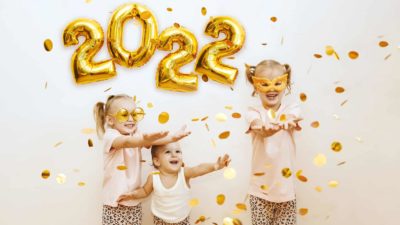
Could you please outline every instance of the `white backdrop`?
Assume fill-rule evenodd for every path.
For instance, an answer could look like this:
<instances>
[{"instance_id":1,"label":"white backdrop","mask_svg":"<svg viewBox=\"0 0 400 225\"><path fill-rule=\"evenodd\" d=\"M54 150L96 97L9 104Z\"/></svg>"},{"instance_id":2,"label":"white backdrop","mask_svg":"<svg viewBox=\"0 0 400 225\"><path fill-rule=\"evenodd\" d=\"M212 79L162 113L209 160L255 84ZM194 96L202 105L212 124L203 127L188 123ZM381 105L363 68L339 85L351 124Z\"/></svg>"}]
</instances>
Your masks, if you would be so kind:
<instances>
[{"instance_id":1,"label":"white backdrop","mask_svg":"<svg viewBox=\"0 0 400 225\"><path fill-rule=\"evenodd\" d=\"M236 203L244 201L249 178L251 153L250 140L244 133L246 126L244 119L234 119L229 116L233 112L244 114L247 106L258 103L258 99L250 97L252 89L245 80L244 63L255 64L263 59L270 58L293 65L293 93L287 98L298 101L300 92L307 93L308 101L301 103L304 113L303 130L298 136L298 166L308 178L308 183L298 183L298 208L309 208L308 214L299 218L299 224L378 224L393 225L398 224L400 182L398 176L400 165L400 148L395 136L399 126L399 68L400 20L398 14L399 0L325 0L283 0L279 1L263 0L242 1L236 0L186 0L166 1L162 0L136 1L148 6L156 16L160 32L176 22L188 28L196 35L200 48L213 40L202 33L209 16L227 15L238 19L246 31L246 44L234 59L224 61L239 68L240 72L232 91L229 87L210 81L206 84L199 79L199 91L192 93L175 93L155 89L155 68L166 52L157 51L148 63L139 69L129 69L117 66L117 78L93 84L78 86L73 82L69 61L76 47L65 48L62 43L62 31L67 24L80 16L97 20L105 31L112 12L125 1L120 0L108 1L94 0L87 4L84 0L52 1L8 1L0 0L1 96L0 126L3 146L0 151L0 200L0 224L9 225L25 224L58 225L92 225L101 224L102 153L100 143L94 134L82 134L82 128L93 128L92 107L98 99L104 101L109 94L125 93L136 95L147 114L139 127L144 131L167 129L174 130L185 123L194 134L182 141L185 164L192 165L209 161L226 152L232 156L232 166L238 174L234 180L225 180L222 171L199 178L192 183L193 196L201 201L192 211L192 221L204 214L208 219L204 224L221 223L224 217L238 217L245 224L250 224L250 212L233 215ZM130 49L137 48L140 29L131 20L125 27L125 44ZM326 155L328 163L323 167L316 167L312 160L319 153ZM340 61L323 53L326 45L332 45L340 56ZM164 125L157 124L157 116L163 111L170 113L170 121ZM340 140L344 148L338 154L329 149L333 140ZM51 52L44 51L43 42L47 37L53 40L54 48ZM228 198L223 206L215 204L215 198L221 192ZM150 224L149 205L147 200L144 205L145 216L144 224ZM95 60L109 59L105 44ZM230 117L223 123L215 121L216 113L225 113ZM66 184L58 184L55 177L61 172L67 176ZM346 54L352 50L359 52L360 58L352 61ZM226 130L231 131L231 136L225 140L218 139L218 134ZM52 174L48 180L41 179L41 171L48 168ZM191 122L192 118L210 116L205 122ZM337 84L347 89L342 95L334 91ZM149 170L149 153L145 152L145 172ZM330 180L337 180L340 184L335 188L327 187ZM320 128L311 128L310 123L317 120L321 123ZM183 71L193 71L194 62L184 67ZM383 40L390 43L386 48L379 47L378 43ZM87 147L88 138L94 139L94 148ZM206 17L201 15L202 6L208 9ZM324 55L320 60L312 56L316 53ZM272 16L279 18L275 24L269 20ZM146 106L149 101L155 106L150 109ZM321 186L322 192L315 191L315 186ZM216 142L216 148L210 143L213 138ZM85 187L78 186L78 182L85 182ZM205 123L209 125L210 131L206 130ZM233 106L231 111L224 106Z\"/></svg>"}]
</instances>

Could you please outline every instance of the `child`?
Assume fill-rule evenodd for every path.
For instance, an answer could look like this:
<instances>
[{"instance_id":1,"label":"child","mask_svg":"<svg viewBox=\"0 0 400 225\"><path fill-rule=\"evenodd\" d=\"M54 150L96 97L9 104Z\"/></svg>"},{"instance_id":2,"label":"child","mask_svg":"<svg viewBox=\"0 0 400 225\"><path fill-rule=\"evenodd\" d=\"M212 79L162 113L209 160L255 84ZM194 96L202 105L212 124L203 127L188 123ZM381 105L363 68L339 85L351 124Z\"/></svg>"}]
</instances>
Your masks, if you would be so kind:
<instances>
[{"instance_id":1,"label":"child","mask_svg":"<svg viewBox=\"0 0 400 225\"><path fill-rule=\"evenodd\" d=\"M124 199L123 195L131 192L141 186L141 148L155 144L166 144L170 142L177 141L190 134L190 132L185 131L185 126L174 135L169 135L166 131L147 134L141 134L137 128L137 124L144 116L143 109L136 107L133 98L127 95L110 95L105 103L99 101L94 108L94 115L96 123L97 132L100 138L103 137L104 147L104 169L103 192L103 215L102 217L103 225L116 225L141 224L142 218L142 213L140 200L135 199Z\"/></svg>"},{"instance_id":2,"label":"child","mask_svg":"<svg viewBox=\"0 0 400 225\"><path fill-rule=\"evenodd\" d=\"M249 108L247 119L249 123L249 128L247 132L251 134L253 151L252 162L252 177L249 190L252 222L253 225L292 225L296 224L296 201L294 185L294 176L290 175L294 172L295 148L295 144L293 136L293 131L301 129L298 123L301 119L298 105L281 102L287 88L290 92L291 71L290 66L286 64L283 65L273 60L264 60L256 66L246 66L246 73L248 81L253 85L254 89L253 95L258 94L262 105Z\"/></svg>"},{"instance_id":3,"label":"child","mask_svg":"<svg viewBox=\"0 0 400 225\"><path fill-rule=\"evenodd\" d=\"M154 191L151 201L151 208L154 218L154 225L190 225L189 220L190 208L189 204L190 196L190 179L227 167L230 162L229 156L226 153L223 157L219 157L215 163L204 163L194 167L184 167L182 160L182 152L179 143L175 142L165 145L153 146L151 151L153 163L154 166L158 171L151 173L143 187L136 190L129 195L129 199L135 199L147 197L150 193Z\"/></svg>"}]
</instances>

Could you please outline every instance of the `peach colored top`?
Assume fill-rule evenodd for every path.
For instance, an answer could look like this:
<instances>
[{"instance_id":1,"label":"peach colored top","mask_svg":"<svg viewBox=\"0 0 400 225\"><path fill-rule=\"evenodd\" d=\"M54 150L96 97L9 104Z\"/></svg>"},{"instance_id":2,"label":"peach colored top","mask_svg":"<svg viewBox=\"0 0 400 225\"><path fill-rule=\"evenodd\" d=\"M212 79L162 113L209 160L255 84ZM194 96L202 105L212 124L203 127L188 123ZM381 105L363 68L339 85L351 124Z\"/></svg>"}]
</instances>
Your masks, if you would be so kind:
<instances>
[{"instance_id":1,"label":"peach colored top","mask_svg":"<svg viewBox=\"0 0 400 225\"><path fill-rule=\"evenodd\" d=\"M252 156L252 166L251 170L252 174L250 181L249 194L272 202L283 202L290 201L295 199L295 186L294 188L295 172L294 164L295 156L295 144L293 136L294 131L280 130L272 136L265 138L259 135L250 132L252 140L253 155ZM292 115L299 117L300 115L300 107L296 104L287 105L282 103L276 114L275 119L268 118L267 111L263 106L249 107L246 117L249 124L256 119L261 119L264 123L278 121L281 114ZM289 168L292 174L291 176L287 178L283 176L282 171L285 168Z\"/></svg>"},{"instance_id":2,"label":"peach colored top","mask_svg":"<svg viewBox=\"0 0 400 225\"><path fill-rule=\"evenodd\" d=\"M116 129L107 128L103 137L104 151L104 164L103 197L103 204L106 205L116 207L120 204L126 206L136 206L142 201L138 200L129 200L118 203L117 200L122 195L133 191L141 185L141 152L140 148L126 148L118 149L112 148L112 144L115 139L116 138L122 135Z\"/></svg>"}]
</instances>

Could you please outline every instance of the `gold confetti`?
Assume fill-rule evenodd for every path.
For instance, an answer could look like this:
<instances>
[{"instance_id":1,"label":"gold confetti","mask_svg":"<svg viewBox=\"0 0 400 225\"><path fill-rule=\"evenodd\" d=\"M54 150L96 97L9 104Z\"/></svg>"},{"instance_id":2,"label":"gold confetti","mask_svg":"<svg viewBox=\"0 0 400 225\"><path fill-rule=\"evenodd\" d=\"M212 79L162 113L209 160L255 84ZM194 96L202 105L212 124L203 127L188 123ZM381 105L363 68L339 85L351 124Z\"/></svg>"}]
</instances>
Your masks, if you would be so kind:
<instances>
[{"instance_id":1,"label":"gold confetti","mask_svg":"<svg viewBox=\"0 0 400 225\"><path fill-rule=\"evenodd\" d=\"M317 186L316 185L315 190L318 192L322 192L323 189L321 188L323 187Z\"/></svg>"},{"instance_id":2,"label":"gold confetti","mask_svg":"<svg viewBox=\"0 0 400 225\"><path fill-rule=\"evenodd\" d=\"M348 54L349 58L352 59L357 59L359 57L359 53L355 51L350 51Z\"/></svg>"},{"instance_id":3,"label":"gold confetti","mask_svg":"<svg viewBox=\"0 0 400 225\"><path fill-rule=\"evenodd\" d=\"M342 165L346 163L346 161L343 161L337 164L337 166L338 166Z\"/></svg>"},{"instance_id":4,"label":"gold confetti","mask_svg":"<svg viewBox=\"0 0 400 225\"><path fill-rule=\"evenodd\" d=\"M335 88L335 92L338 93L342 93L346 90L342 87L339 86Z\"/></svg>"},{"instance_id":5,"label":"gold confetti","mask_svg":"<svg viewBox=\"0 0 400 225\"><path fill-rule=\"evenodd\" d=\"M145 12L141 13L140 18L144 20L150 19L149 18L153 15L148 11L143 11Z\"/></svg>"},{"instance_id":6,"label":"gold confetti","mask_svg":"<svg viewBox=\"0 0 400 225\"><path fill-rule=\"evenodd\" d=\"M204 17L207 13L207 9L204 7L202 7L201 9L201 13Z\"/></svg>"},{"instance_id":7,"label":"gold confetti","mask_svg":"<svg viewBox=\"0 0 400 225\"><path fill-rule=\"evenodd\" d=\"M333 53L336 59L339 60L340 60L340 58L337 52L336 51Z\"/></svg>"},{"instance_id":8,"label":"gold confetti","mask_svg":"<svg viewBox=\"0 0 400 225\"><path fill-rule=\"evenodd\" d=\"M334 141L331 145L331 149L336 152L338 152L342 150L342 144L340 142L336 141Z\"/></svg>"},{"instance_id":9,"label":"gold confetti","mask_svg":"<svg viewBox=\"0 0 400 225\"><path fill-rule=\"evenodd\" d=\"M88 139L88 145L89 147L93 147L93 141L90 139Z\"/></svg>"},{"instance_id":10,"label":"gold confetti","mask_svg":"<svg viewBox=\"0 0 400 225\"><path fill-rule=\"evenodd\" d=\"M234 108L231 106L225 106L224 108L228 110L232 110Z\"/></svg>"},{"instance_id":11,"label":"gold confetti","mask_svg":"<svg viewBox=\"0 0 400 225\"><path fill-rule=\"evenodd\" d=\"M384 48L388 46L390 44L386 41L380 41L379 44L380 47Z\"/></svg>"},{"instance_id":12,"label":"gold confetti","mask_svg":"<svg viewBox=\"0 0 400 225\"><path fill-rule=\"evenodd\" d=\"M281 114L279 119L281 123L282 122L286 122L287 119L286 114Z\"/></svg>"},{"instance_id":13,"label":"gold confetti","mask_svg":"<svg viewBox=\"0 0 400 225\"><path fill-rule=\"evenodd\" d=\"M91 3L93 1L91 0L85 0L86 3Z\"/></svg>"},{"instance_id":14,"label":"gold confetti","mask_svg":"<svg viewBox=\"0 0 400 225\"><path fill-rule=\"evenodd\" d=\"M108 91L111 90L111 87L109 88L108 88L105 90L103 91L106 92Z\"/></svg>"},{"instance_id":15,"label":"gold confetti","mask_svg":"<svg viewBox=\"0 0 400 225\"><path fill-rule=\"evenodd\" d=\"M228 167L230 168L226 168L224 171L224 178L230 180L230 179L234 179L236 176L236 172L234 168Z\"/></svg>"},{"instance_id":16,"label":"gold confetti","mask_svg":"<svg viewBox=\"0 0 400 225\"><path fill-rule=\"evenodd\" d=\"M179 29L180 28L180 24L178 23L174 23L174 27Z\"/></svg>"},{"instance_id":17,"label":"gold confetti","mask_svg":"<svg viewBox=\"0 0 400 225\"><path fill-rule=\"evenodd\" d=\"M84 128L80 131L84 134L91 134L95 133L95 129L91 128Z\"/></svg>"},{"instance_id":18,"label":"gold confetti","mask_svg":"<svg viewBox=\"0 0 400 225\"><path fill-rule=\"evenodd\" d=\"M239 219L235 218L225 217L223 220L223 225L242 225L241 221Z\"/></svg>"},{"instance_id":19,"label":"gold confetti","mask_svg":"<svg viewBox=\"0 0 400 225\"><path fill-rule=\"evenodd\" d=\"M338 186L339 185L338 181L332 180L333 181L329 181L328 186L334 188Z\"/></svg>"},{"instance_id":20,"label":"gold confetti","mask_svg":"<svg viewBox=\"0 0 400 225\"><path fill-rule=\"evenodd\" d=\"M85 186L85 182L78 182L78 186L82 186L81 187Z\"/></svg>"},{"instance_id":21,"label":"gold confetti","mask_svg":"<svg viewBox=\"0 0 400 225\"><path fill-rule=\"evenodd\" d=\"M270 18L271 21L275 23L276 21L277 23L277 17L274 16Z\"/></svg>"},{"instance_id":22,"label":"gold confetti","mask_svg":"<svg viewBox=\"0 0 400 225\"><path fill-rule=\"evenodd\" d=\"M217 115L216 113L215 119L219 122L223 122L227 121L227 116L223 113L218 113Z\"/></svg>"},{"instance_id":23,"label":"gold confetti","mask_svg":"<svg viewBox=\"0 0 400 225\"><path fill-rule=\"evenodd\" d=\"M164 124L168 122L169 118L169 114L166 112L161 112L158 117L158 119L159 123Z\"/></svg>"},{"instance_id":24,"label":"gold confetti","mask_svg":"<svg viewBox=\"0 0 400 225\"><path fill-rule=\"evenodd\" d=\"M391 56L391 54L389 54L383 59L385 60L389 59Z\"/></svg>"},{"instance_id":25,"label":"gold confetti","mask_svg":"<svg viewBox=\"0 0 400 225\"><path fill-rule=\"evenodd\" d=\"M206 217L202 215L202 216L199 217L195 222L195 224L197 224L205 221L206 219Z\"/></svg>"},{"instance_id":26,"label":"gold confetti","mask_svg":"<svg viewBox=\"0 0 400 225\"><path fill-rule=\"evenodd\" d=\"M208 82L208 80L209 80L207 75L202 75L202 79L204 82Z\"/></svg>"},{"instance_id":27,"label":"gold confetti","mask_svg":"<svg viewBox=\"0 0 400 225\"><path fill-rule=\"evenodd\" d=\"M276 114L275 110L273 110L272 108L267 111L268 117L272 120L276 118Z\"/></svg>"},{"instance_id":28,"label":"gold confetti","mask_svg":"<svg viewBox=\"0 0 400 225\"><path fill-rule=\"evenodd\" d=\"M53 46L53 44L51 40L50 39L46 39L44 42L44 47L46 51L50 52L52 50Z\"/></svg>"},{"instance_id":29,"label":"gold confetti","mask_svg":"<svg viewBox=\"0 0 400 225\"><path fill-rule=\"evenodd\" d=\"M216 148L216 143L214 139L211 139L212 147L215 148Z\"/></svg>"},{"instance_id":30,"label":"gold confetti","mask_svg":"<svg viewBox=\"0 0 400 225\"><path fill-rule=\"evenodd\" d=\"M193 118L192 121L195 122L199 121L201 119L197 118Z\"/></svg>"},{"instance_id":31,"label":"gold confetti","mask_svg":"<svg viewBox=\"0 0 400 225\"><path fill-rule=\"evenodd\" d=\"M268 191L269 190L269 186L267 185L261 185L260 188L264 191Z\"/></svg>"},{"instance_id":32,"label":"gold confetti","mask_svg":"<svg viewBox=\"0 0 400 225\"><path fill-rule=\"evenodd\" d=\"M199 205L199 200L200 199L194 198L189 201L189 205L190 207L194 207Z\"/></svg>"},{"instance_id":33,"label":"gold confetti","mask_svg":"<svg viewBox=\"0 0 400 225\"><path fill-rule=\"evenodd\" d=\"M314 161L313 159L314 165L315 165L319 167L321 167L325 165L327 161L326 156L322 154L317 154L319 155L315 156Z\"/></svg>"},{"instance_id":34,"label":"gold confetti","mask_svg":"<svg viewBox=\"0 0 400 225\"><path fill-rule=\"evenodd\" d=\"M172 12L174 10L172 8L168 7L167 10L168 12Z\"/></svg>"},{"instance_id":35,"label":"gold confetti","mask_svg":"<svg viewBox=\"0 0 400 225\"><path fill-rule=\"evenodd\" d=\"M41 177L44 179L48 179L50 176L50 171L46 169L47 170L43 170L41 174Z\"/></svg>"},{"instance_id":36,"label":"gold confetti","mask_svg":"<svg viewBox=\"0 0 400 225\"><path fill-rule=\"evenodd\" d=\"M300 99L303 103L304 102L307 100L307 95L304 93L300 93Z\"/></svg>"},{"instance_id":37,"label":"gold confetti","mask_svg":"<svg viewBox=\"0 0 400 225\"><path fill-rule=\"evenodd\" d=\"M289 169L291 168L283 168L281 172L282 172L282 176L286 177L284 178L289 178L292 174L291 170Z\"/></svg>"},{"instance_id":38,"label":"gold confetti","mask_svg":"<svg viewBox=\"0 0 400 225\"><path fill-rule=\"evenodd\" d=\"M306 208L300 208L299 210L299 214L302 216L304 216L308 213L308 209Z\"/></svg>"},{"instance_id":39,"label":"gold confetti","mask_svg":"<svg viewBox=\"0 0 400 225\"><path fill-rule=\"evenodd\" d=\"M268 44L266 43L262 43L263 46L266 46Z\"/></svg>"},{"instance_id":40,"label":"gold confetti","mask_svg":"<svg viewBox=\"0 0 400 225\"><path fill-rule=\"evenodd\" d=\"M307 182L308 181L307 177L303 176L302 174L302 170L299 170L296 174L296 176L299 180L303 182Z\"/></svg>"},{"instance_id":41,"label":"gold confetti","mask_svg":"<svg viewBox=\"0 0 400 225\"><path fill-rule=\"evenodd\" d=\"M257 176L263 176L266 174L263 172L257 172L259 173L255 173L252 175Z\"/></svg>"},{"instance_id":42,"label":"gold confetti","mask_svg":"<svg viewBox=\"0 0 400 225\"><path fill-rule=\"evenodd\" d=\"M122 171L127 169L128 168L124 165L119 165L118 164L117 169Z\"/></svg>"},{"instance_id":43,"label":"gold confetti","mask_svg":"<svg viewBox=\"0 0 400 225\"><path fill-rule=\"evenodd\" d=\"M205 123L205 128L206 126L207 131L210 131L210 129L207 123Z\"/></svg>"},{"instance_id":44,"label":"gold confetti","mask_svg":"<svg viewBox=\"0 0 400 225\"><path fill-rule=\"evenodd\" d=\"M246 211L247 209L246 205L243 203L238 203L237 202L236 207L241 210Z\"/></svg>"},{"instance_id":45,"label":"gold confetti","mask_svg":"<svg viewBox=\"0 0 400 225\"><path fill-rule=\"evenodd\" d=\"M231 117L237 119L241 118L241 114L236 112L234 114L233 112L231 116L233 116Z\"/></svg>"},{"instance_id":46,"label":"gold confetti","mask_svg":"<svg viewBox=\"0 0 400 225\"><path fill-rule=\"evenodd\" d=\"M341 106L345 105L348 101L349 100L346 100L344 101L340 104Z\"/></svg>"},{"instance_id":47,"label":"gold confetti","mask_svg":"<svg viewBox=\"0 0 400 225\"><path fill-rule=\"evenodd\" d=\"M316 128L318 128L320 124L318 121L314 121L311 123L311 127Z\"/></svg>"},{"instance_id":48,"label":"gold confetti","mask_svg":"<svg viewBox=\"0 0 400 225\"><path fill-rule=\"evenodd\" d=\"M218 196L217 194L216 201L218 205L223 205L225 201L225 195L223 194L219 194Z\"/></svg>"},{"instance_id":49,"label":"gold confetti","mask_svg":"<svg viewBox=\"0 0 400 225\"><path fill-rule=\"evenodd\" d=\"M54 149L55 148L59 146L64 142L61 141L57 143L54 145Z\"/></svg>"},{"instance_id":50,"label":"gold confetti","mask_svg":"<svg viewBox=\"0 0 400 225\"><path fill-rule=\"evenodd\" d=\"M325 51L326 54L330 56L334 54L335 51L332 46L326 46Z\"/></svg>"},{"instance_id":51,"label":"gold confetti","mask_svg":"<svg viewBox=\"0 0 400 225\"><path fill-rule=\"evenodd\" d=\"M321 54L320 54L314 54L314 57L318 59L323 57L322 56Z\"/></svg>"},{"instance_id":52,"label":"gold confetti","mask_svg":"<svg viewBox=\"0 0 400 225\"><path fill-rule=\"evenodd\" d=\"M153 108L154 107L153 103L149 102L147 104L148 109L149 108Z\"/></svg>"},{"instance_id":53,"label":"gold confetti","mask_svg":"<svg viewBox=\"0 0 400 225\"><path fill-rule=\"evenodd\" d=\"M48 83L46 80L45 85L45 89L47 89Z\"/></svg>"},{"instance_id":54,"label":"gold confetti","mask_svg":"<svg viewBox=\"0 0 400 225\"><path fill-rule=\"evenodd\" d=\"M200 119L202 120L200 121L204 121L208 119L208 116L206 116Z\"/></svg>"},{"instance_id":55,"label":"gold confetti","mask_svg":"<svg viewBox=\"0 0 400 225\"><path fill-rule=\"evenodd\" d=\"M56 180L58 184L64 184L66 181L66 175L61 173L57 175Z\"/></svg>"},{"instance_id":56,"label":"gold confetti","mask_svg":"<svg viewBox=\"0 0 400 225\"><path fill-rule=\"evenodd\" d=\"M221 133L220 132L219 137L221 139L225 139L229 137L230 135L230 131L225 131Z\"/></svg>"}]
</instances>

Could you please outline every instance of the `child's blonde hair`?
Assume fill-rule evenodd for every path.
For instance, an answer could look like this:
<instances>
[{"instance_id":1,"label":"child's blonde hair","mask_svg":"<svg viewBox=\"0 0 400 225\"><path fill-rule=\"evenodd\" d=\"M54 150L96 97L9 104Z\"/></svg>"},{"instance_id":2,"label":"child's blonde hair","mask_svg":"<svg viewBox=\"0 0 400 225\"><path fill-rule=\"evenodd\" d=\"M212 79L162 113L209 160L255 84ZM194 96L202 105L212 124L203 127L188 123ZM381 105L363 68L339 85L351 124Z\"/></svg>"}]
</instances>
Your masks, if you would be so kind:
<instances>
[{"instance_id":1,"label":"child's blonde hair","mask_svg":"<svg viewBox=\"0 0 400 225\"><path fill-rule=\"evenodd\" d=\"M97 134L100 138L104 135L105 131L105 119L111 106L114 101L118 99L127 98L131 99L131 97L127 95L123 94L118 94L120 95L112 95L108 96L106 103L102 102L97 102L94 107L93 112L96 124L96 128Z\"/></svg>"},{"instance_id":2,"label":"child's blonde hair","mask_svg":"<svg viewBox=\"0 0 400 225\"><path fill-rule=\"evenodd\" d=\"M250 66L252 65L245 64L246 70L246 76L248 81L253 85L252 75L253 76L255 76L256 69L260 67L267 67L274 68L281 67L284 71L284 73L288 74L288 82L287 87L290 94L291 88L291 68L289 64L282 64L274 60L263 60L255 66ZM255 96L256 92L255 89L252 94L252 96Z\"/></svg>"}]
</instances>

